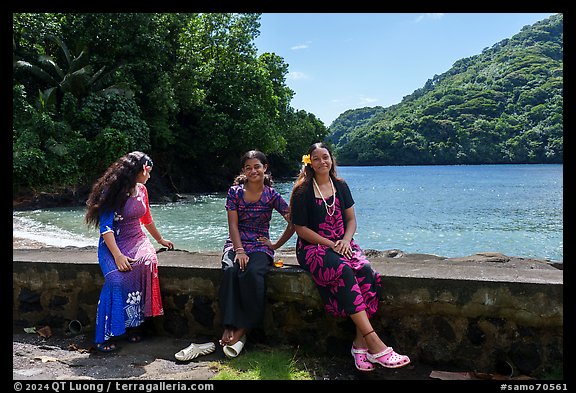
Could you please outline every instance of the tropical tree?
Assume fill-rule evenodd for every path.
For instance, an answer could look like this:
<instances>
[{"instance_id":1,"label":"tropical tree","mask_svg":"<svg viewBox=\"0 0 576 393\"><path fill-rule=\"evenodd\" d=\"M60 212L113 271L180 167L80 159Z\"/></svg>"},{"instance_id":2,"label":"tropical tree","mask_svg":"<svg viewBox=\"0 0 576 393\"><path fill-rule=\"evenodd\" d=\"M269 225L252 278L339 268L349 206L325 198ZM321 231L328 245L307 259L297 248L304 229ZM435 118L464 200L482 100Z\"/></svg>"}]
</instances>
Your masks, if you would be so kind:
<instances>
[{"instance_id":1,"label":"tropical tree","mask_svg":"<svg viewBox=\"0 0 576 393\"><path fill-rule=\"evenodd\" d=\"M15 72L22 70L29 72L40 80L45 87L39 94L38 103L38 109L42 111L49 111L54 109L65 93L70 93L80 101L92 93L103 96L113 93L119 94L129 97L133 97L133 93L126 83L109 84L113 74L119 66L106 72L106 66L101 67L98 71L93 72L93 67L89 62L89 55L87 50L83 50L77 55L72 54L65 43L61 38L49 34L46 38L56 44L61 51L65 62L65 66L59 65L57 56L46 54L39 54L35 65L29 61L13 58L13 68ZM16 43L13 39L14 51L16 50Z\"/></svg>"}]
</instances>

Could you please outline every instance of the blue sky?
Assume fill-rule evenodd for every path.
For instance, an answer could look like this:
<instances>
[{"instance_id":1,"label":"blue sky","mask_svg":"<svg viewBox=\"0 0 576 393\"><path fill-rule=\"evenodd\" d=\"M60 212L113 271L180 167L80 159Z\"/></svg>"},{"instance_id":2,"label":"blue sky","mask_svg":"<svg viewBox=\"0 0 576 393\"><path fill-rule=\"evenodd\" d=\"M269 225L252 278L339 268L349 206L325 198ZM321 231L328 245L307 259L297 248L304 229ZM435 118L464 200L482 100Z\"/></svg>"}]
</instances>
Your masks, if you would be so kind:
<instances>
[{"instance_id":1,"label":"blue sky","mask_svg":"<svg viewBox=\"0 0 576 393\"><path fill-rule=\"evenodd\" d=\"M327 127L342 113L349 109L378 106L387 107L401 102L403 97L422 87L428 79L448 71L456 60L480 54L482 50L516 34L525 26L547 18L556 13L507 13L281 13L264 13L261 18L260 36L254 41L259 52L273 52L282 57L289 67L286 83L295 93L290 106L315 114Z\"/></svg>"}]
</instances>

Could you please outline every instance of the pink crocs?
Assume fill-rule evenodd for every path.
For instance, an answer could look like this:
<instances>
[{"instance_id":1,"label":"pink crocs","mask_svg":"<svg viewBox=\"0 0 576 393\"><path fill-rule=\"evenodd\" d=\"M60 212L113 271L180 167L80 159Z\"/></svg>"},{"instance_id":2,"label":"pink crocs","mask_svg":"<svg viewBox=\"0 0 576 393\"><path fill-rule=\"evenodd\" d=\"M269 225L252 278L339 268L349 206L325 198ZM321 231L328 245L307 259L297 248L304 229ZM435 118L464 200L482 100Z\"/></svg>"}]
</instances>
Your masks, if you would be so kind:
<instances>
[{"instance_id":1,"label":"pink crocs","mask_svg":"<svg viewBox=\"0 0 576 393\"><path fill-rule=\"evenodd\" d=\"M387 347L384 351L374 354L367 352L366 357L369 362L379 364L384 367L389 368L397 368L402 367L409 364L410 360L408 356L404 355L400 355L394 351L392 347Z\"/></svg>"},{"instance_id":2,"label":"pink crocs","mask_svg":"<svg viewBox=\"0 0 576 393\"><path fill-rule=\"evenodd\" d=\"M351 353L355 362L355 366L357 370L365 372L374 370L374 365L367 360L368 348L357 348L352 344Z\"/></svg>"}]
</instances>

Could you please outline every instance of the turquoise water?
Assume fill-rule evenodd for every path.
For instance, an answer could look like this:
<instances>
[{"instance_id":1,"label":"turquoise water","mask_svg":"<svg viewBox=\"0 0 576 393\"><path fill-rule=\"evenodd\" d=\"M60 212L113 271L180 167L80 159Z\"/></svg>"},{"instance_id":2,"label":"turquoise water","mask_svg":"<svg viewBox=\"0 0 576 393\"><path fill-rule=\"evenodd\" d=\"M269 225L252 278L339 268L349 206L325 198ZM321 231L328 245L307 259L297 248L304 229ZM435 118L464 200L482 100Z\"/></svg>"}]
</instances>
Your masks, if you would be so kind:
<instances>
[{"instance_id":1,"label":"turquoise water","mask_svg":"<svg viewBox=\"0 0 576 393\"><path fill-rule=\"evenodd\" d=\"M338 167L338 174L348 181L354 198L358 227L355 239L362 248L382 250L399 249L407 253L423 253L451 257L458 257L486 251L499 252L511 256L563 261L563 165L482 165L478 166L397 166L375 167ZM152 205L153 217L163 236L175 242L176 248L192 251L220 251L227 236L226 213L224 209L225 192L201 195L187 195L187 201ZM74 246L97 245L97 231L87 229L83 223L84 207L13 212L13 235L57 246ZM271 237L275 239L281 234L286 223L276 212L272 218ZM275 186L287 200L290 196L292 181L276 182ZM295 247L294 236L285 247Z\"/></svg>"}]
</instances>

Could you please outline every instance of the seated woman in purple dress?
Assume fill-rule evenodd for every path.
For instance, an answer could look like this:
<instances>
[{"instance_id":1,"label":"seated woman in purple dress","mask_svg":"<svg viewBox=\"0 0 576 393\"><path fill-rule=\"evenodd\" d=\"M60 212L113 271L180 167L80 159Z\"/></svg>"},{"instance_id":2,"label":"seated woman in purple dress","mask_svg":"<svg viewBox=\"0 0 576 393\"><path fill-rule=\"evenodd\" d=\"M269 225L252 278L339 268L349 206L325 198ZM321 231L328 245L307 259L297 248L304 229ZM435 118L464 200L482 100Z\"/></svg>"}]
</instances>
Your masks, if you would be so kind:
<instances>
[{"instance_id":1,"label":"seated woman in purple dress","mask_svg":"<svg viewBox=\"0 0 576 393\"><path fill-rule=\"evenodd\" d=\"M294 234L294 229L289 220L289 206L283 197L273 188L270 175L266 173L268 169L268 158L260 151L253 150L244 154L241 159L241 172L229 189L226 201L226 207L228 219L229 236L224 244L222 261L223 277L220 289L220 307L224 331L219 343L224 347L224 353L228 355L227 347L234 346L239 340L244 343L249 329L258 327L262 321L266 295L265 274L273 261L274 251L283 245ZM279 212L287 221L286 229L276 243L269 241L269 229L273 210ZM240 346L234 353L234 357L241 350Z\"/></svg>"},{"instance_id":2,"label":"seated woman in purple dress","mask_svg":"<svg viewBox=\"0 0 576 393\"><path fill-rule=\"evenodd\" d=\"M293 188L291 199L291 217L298 237L296 247L297 259L302 268L310 272L324 303L327 312L337 317L350 317L356 328L356 334L351 347L351 353L354 358L356 368L361 371L372 371L375 363L387 368L403 367L411 362L408 356L400 355L382 341L371 325L369 318L375 314L378 308L381 290L381 278L379 273L373 270L358 244L352 239L357 227L354 209L354 201L349 188L345 181L337 177L335 161L329 148L324 143L317 143L310 146L303 158L304 166Z\"/></svg>"},{"instance_id":3,"label":"seated woman in purple dress","mask_svg":"<svg viewBox=\"0 0 576 393\"><path fill-rule=\"evenodd\" d=\"M104 276L104 282L98 303L95 330L95 342L99 351L108 352L117 349L114 339L125 334L129 342L139 342L142 334L135 329L142 324L146 317L163 316L163 311L158 276L158 262L155 249L142 229L142 224L158 243L170 249L175 246L171 241L163 238L156 227L151 215L145 183L149 179L153 164L149 156L136 150L120 158L108 168L104 174L95 182L87 201L86 224L100 229L100 237L98 245L98 258L100 267Z\"/></svg>"}]
</instances>

